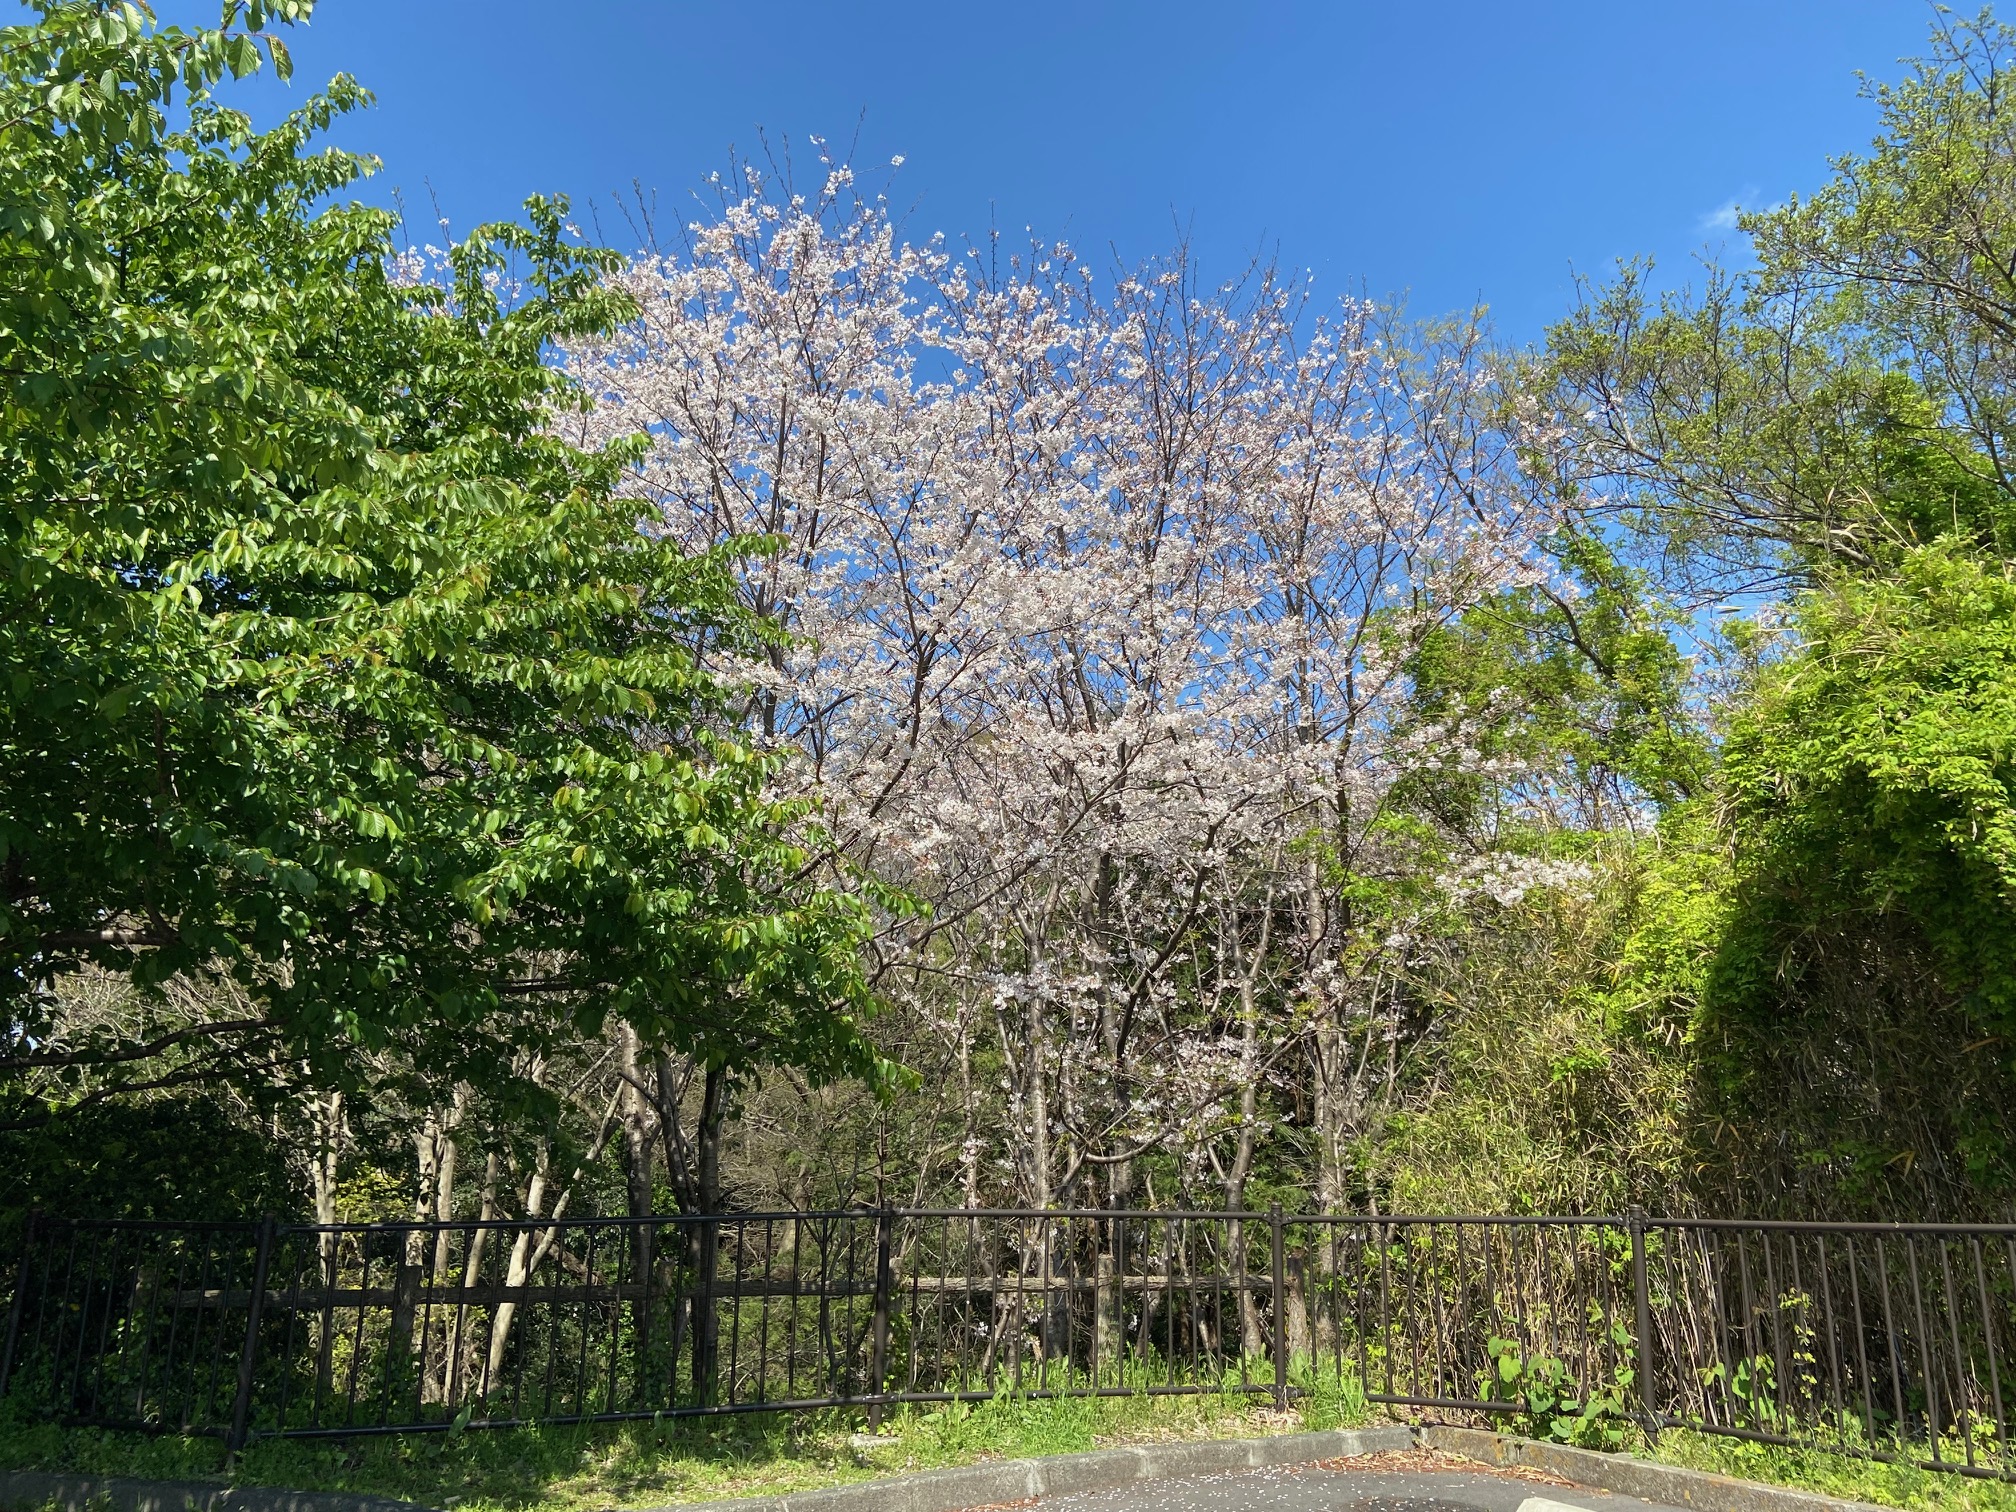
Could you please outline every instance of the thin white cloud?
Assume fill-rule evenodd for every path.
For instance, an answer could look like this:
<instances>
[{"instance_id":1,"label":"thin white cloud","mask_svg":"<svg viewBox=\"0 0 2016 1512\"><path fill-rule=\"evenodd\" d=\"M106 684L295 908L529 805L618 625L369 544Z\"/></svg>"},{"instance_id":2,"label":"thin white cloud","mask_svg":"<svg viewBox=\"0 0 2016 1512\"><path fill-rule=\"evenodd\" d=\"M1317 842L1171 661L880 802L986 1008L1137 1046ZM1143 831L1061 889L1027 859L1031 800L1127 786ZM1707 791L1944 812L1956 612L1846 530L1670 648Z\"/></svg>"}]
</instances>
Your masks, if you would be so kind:
<instances>
[{"instance_id":1,"label":"thin white cloud","mask_svg":"<svg viewBox=\"0 0 2016 1512\"><path fill-rule=\"evenodd\" d=\"M1752 208L1759 192L1754 185L1750 185L1714 209L1699 216L1697 220L1697 230L1703 232L1732 232L1738 229L1739 218L1748 208Z\"/></svg>"}]
</instances>

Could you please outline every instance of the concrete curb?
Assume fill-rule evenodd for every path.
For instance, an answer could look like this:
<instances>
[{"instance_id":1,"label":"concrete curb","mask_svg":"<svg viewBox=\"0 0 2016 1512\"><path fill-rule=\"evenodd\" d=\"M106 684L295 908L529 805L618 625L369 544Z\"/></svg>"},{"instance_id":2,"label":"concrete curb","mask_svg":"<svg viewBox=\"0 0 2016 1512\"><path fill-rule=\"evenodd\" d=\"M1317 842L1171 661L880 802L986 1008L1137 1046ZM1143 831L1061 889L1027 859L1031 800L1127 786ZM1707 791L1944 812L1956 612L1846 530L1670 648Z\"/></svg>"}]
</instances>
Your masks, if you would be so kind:
<instances>
[{"instance_id":1,"label":"concrete curb","mask_svg":"<svg viewBox=\"0 0 2016 1512\"><path fill-rule=\"evenodd\" d=\"M182 1512L428 1512L417 1504L377 1496L335 1492L299 1492L267 1487L235 1487L211 1482L142 1480L135 1478L26 1471L0 1471L0 1508L10 1512L37 1512L52 1505L68 1512Z\"/></svg>"},{"instance_id":2,"label":"concrete curb","mask_svg":"<svg viewBox=\"0 0 2016 1512\"><path fill-rule=\"evenodd\" d=\"M1493 1433L1487 1430L1431 1425L1418 1429L1420 1444L1494 1465L1520 1465L1549 1470L1582 1485L1703 1512L1891 1512L1869 1504L1646 1461L1627 1455L1598 1452Z\"/></svg>"},{"instance_id":3,"label":"concrete curb","mask_svg":"<svg viewBox=\"0 0 2016 1512\"><path fill-rule=\"evenodd\" d=\"M1413 1430L1397 1426L1366 1430L1340 1430L1238 1440L1195 1441L1108 1450L1048 1458L1001 1461L964 1468L919 1472L882 1480L769 1497L690 1504L651 1512L960 1512L967 1508L1015 1502L1034 1497L1107 1489L1145 1480L1298 1464L1329 1458L1413 1447Z\"/></svg>"}]
</instances>

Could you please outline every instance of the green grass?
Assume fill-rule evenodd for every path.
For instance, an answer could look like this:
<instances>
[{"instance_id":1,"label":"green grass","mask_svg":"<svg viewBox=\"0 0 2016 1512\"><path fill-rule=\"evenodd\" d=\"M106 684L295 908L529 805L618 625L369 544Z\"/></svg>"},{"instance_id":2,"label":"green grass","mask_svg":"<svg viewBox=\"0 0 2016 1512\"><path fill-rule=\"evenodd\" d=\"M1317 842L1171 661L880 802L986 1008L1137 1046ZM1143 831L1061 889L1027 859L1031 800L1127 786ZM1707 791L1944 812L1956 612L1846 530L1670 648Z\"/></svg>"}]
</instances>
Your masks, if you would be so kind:
<instances>
[{"instance_id":1,"label":"green grass","mask_svg":"<svg viewBox=\"0 0 2016 1512\"><path fill-rule=\"evenodd\" d=\"M227 1478L219 1441L74 1429L0 1419L0 1467L376 1493L463 1512L583 1512L790 1492L918 1470L1146 1442L1252 1435L1364 1424L1372 1417L1354 1382L1313 1379L1298 1371L1305 1392L1289 1415L1273 1413L1265 1397L1232 1394L1051 1400L1004 1397L976 1404L892 1410L875 1445L859 1446L860 1413L758 1414L665 1422L396 1436L339 1441L269 1440L252 1444ZM1662 1462L1920 1512L2016 1512L2016 1485L1668 1429L1655 1445L1633 1444L1633 1453Z\"/></svg>"},{"instance_id":2,"label":"green grass","mask_svg":"<svg viewBox=\"0 0 2016 1512\"><path fill-rule=\"evenodd\" d=\"M1003 1398L976 1404L894 1410L880 1429L886 1445L856 1448L860 1414L743 1415L700 1420L401 1436L340 1441L270 1440L251 1444L228 1479L235 1484L369 1492L467 1512L577 1512L785 1492L992 1459L1067 1453L1121 1444L1260 1434L1364 1422L1365 1404L1348 1383L1321 1384L1289 1414L1276 1414L1265 1397L1233 1395L1046 1400ZM0 1422L0 1467L186 1479L225 1479L218 1442Z\"/></svg>"},{"instance_id":3,"label":"green grass","mask_svg":"<svg viewBox=\"0 0 2016 1512\"><path fill-rule=\"evenodd\" d=\"M1634 1449L1640 1458L1899 1508L1944 1512L2016 1512L2016 1485L1808 1450L1752 1443L1680 1430L1662 1431L1656 1446L1642 1445Z\"/></svg>"}]
</instances>

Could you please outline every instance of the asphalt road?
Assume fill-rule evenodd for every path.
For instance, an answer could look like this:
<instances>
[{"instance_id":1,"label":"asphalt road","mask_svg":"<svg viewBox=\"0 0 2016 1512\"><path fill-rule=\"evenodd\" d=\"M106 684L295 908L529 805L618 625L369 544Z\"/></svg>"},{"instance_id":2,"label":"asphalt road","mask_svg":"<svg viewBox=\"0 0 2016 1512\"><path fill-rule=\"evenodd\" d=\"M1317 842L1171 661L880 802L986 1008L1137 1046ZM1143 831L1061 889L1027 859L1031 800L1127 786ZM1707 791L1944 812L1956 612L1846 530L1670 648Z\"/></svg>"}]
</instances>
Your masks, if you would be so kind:
<instances>
[{"instance_id":1,"label":"asphalt road","mask_svg":"<svg viewBox=\"0 0 2016 1512\"><path fill-rule=\"evenodd\" d=\"M1552 1487L1492 1474L1338 1471L1309 1467L1284 1467L1166 1480L1040 1500L1034 1512L1572 1512L1681 1512L1665 1505L1601 1491Z\"/></svg>"}]
</instances>

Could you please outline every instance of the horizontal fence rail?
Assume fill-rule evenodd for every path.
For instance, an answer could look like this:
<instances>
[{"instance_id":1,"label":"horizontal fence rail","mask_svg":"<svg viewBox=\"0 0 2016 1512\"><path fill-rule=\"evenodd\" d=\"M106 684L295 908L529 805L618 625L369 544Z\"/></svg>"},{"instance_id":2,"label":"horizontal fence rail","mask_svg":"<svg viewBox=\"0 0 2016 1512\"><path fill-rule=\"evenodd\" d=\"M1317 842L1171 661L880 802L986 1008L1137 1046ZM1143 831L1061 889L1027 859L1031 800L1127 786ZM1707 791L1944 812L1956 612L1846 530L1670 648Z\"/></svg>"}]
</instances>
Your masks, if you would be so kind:
<instances>
[{"instance_id":1,"label":"horizontal fence rail","mask_svg":"<svg viewBox=\"0 0 2016 1512\"><path fill-rule=\"evenodd\" d=\"M1249 1392L1278 1404L1325 1391L1425 1417L1484 1423L1601 1446L1629 1425L1694 1429L2016 1480L2007 1382L2016 1341L2016 1227L1824 1224L1622 1218L1403 1217L1229 1212L885 1210L394 1224L32 1222L5 1286L0 1388L11 1409L69 1423L222 1437L234 1449L255 1436L325 1436L853 1406L877 1421L890 1405L1025 1396Z\"/></svg>"}]
</instances>

